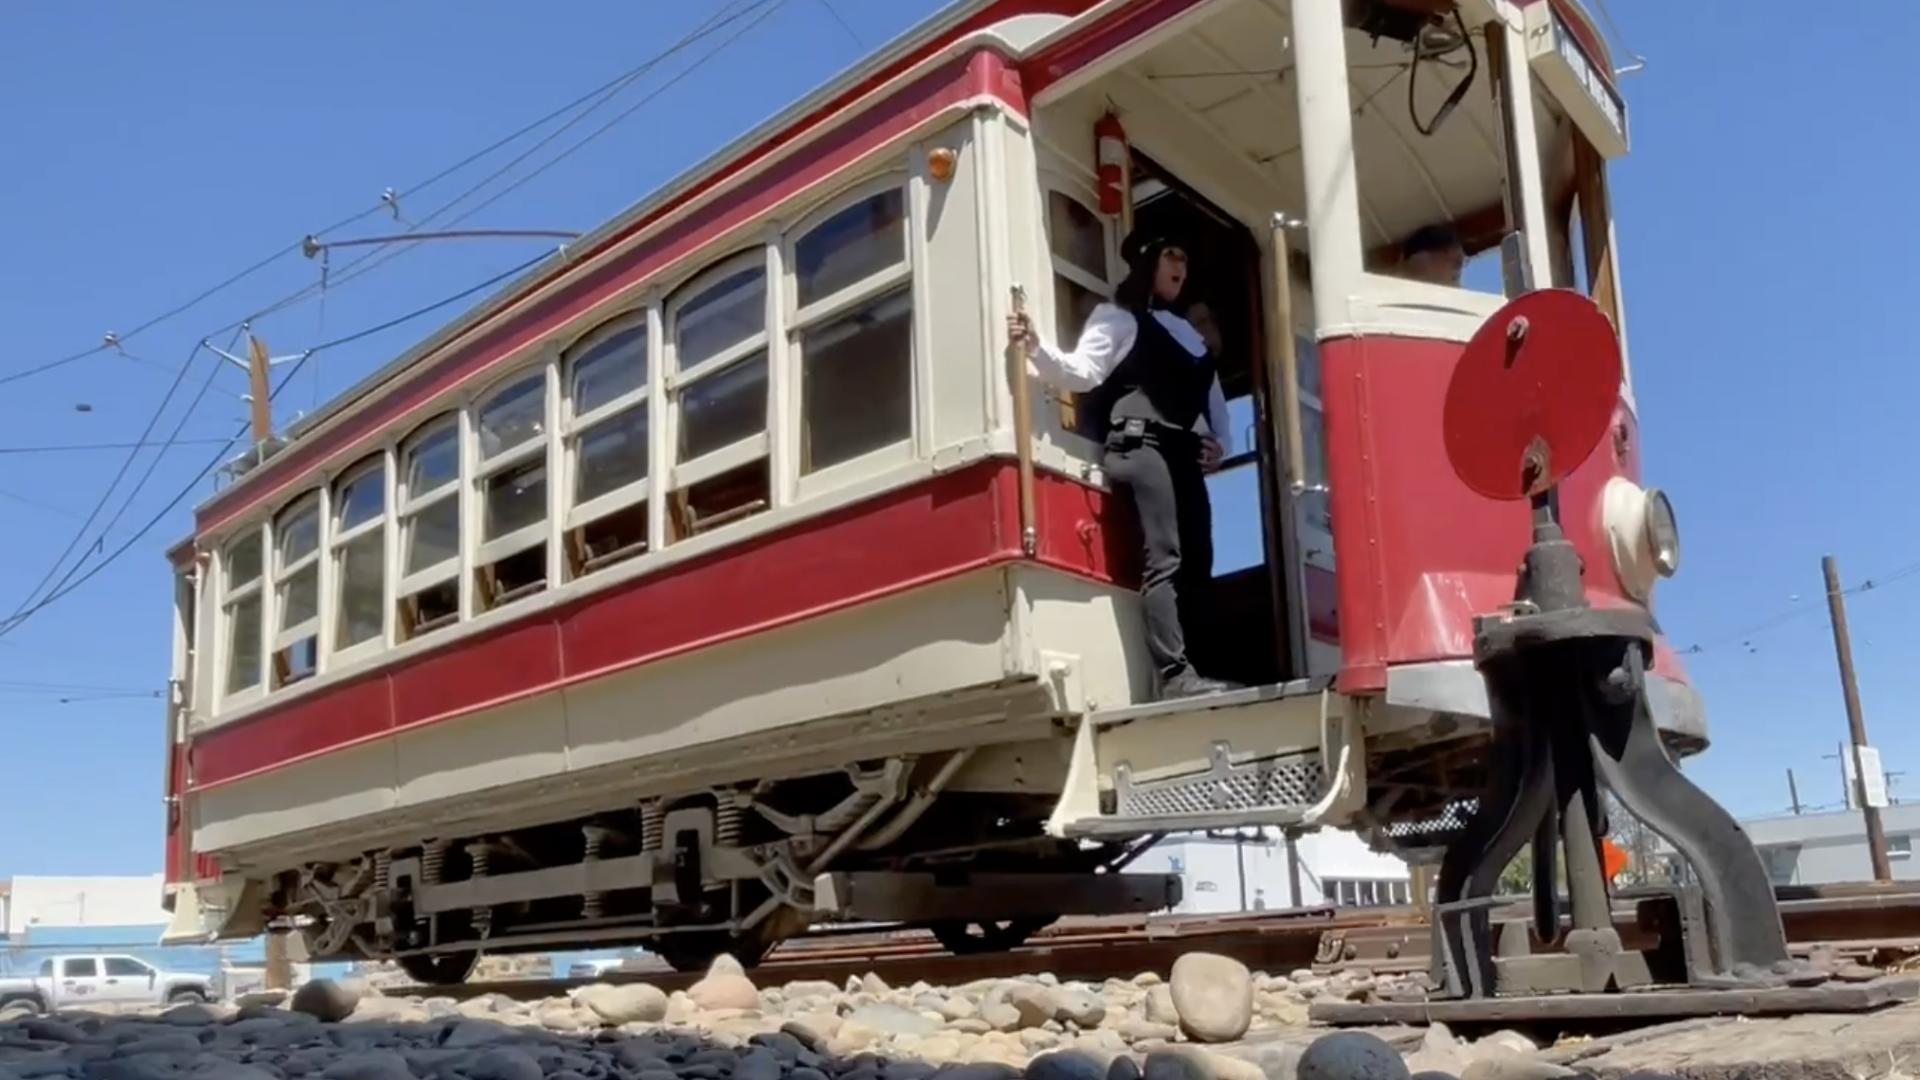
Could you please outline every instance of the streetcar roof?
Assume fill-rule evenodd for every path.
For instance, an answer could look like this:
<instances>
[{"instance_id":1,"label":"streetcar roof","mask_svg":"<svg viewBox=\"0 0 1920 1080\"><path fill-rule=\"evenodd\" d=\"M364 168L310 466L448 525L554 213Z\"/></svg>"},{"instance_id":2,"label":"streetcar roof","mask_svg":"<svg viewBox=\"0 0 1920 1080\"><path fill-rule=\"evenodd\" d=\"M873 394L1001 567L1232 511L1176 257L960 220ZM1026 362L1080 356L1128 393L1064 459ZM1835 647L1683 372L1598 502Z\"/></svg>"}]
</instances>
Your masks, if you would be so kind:
<instances>
[{"instance_id":1,"label":"streetcar roof","mask_svg":"<svg viewBox=\"0 0 1920 1080\"><path fill-rule=\"evenodd\" d=\"M288 428L282 452L403 376L423 360L499 314L537 288L564 278L570 271L640 226L668 216L679 203L693 200L751 170L761 159L822 134L819 128L804 128L807 122L858 112L863 98L884 88L890 80L965 44L992 47L1016 59L1033 51L1032 42L1023 48L992 32L1001 21L1031 14L1065 19L1039 36L1050 41L1075 28L1133 7L1172 2L1184 7L1207 0L956 0L840 74L685 170L658 189L566 245L561 260L547 259L521 274L407 350L363 378ZM1503 0L1519 10L1549 2L1597 58L1611 70L1604 40L1580 0ZM181 561L200 532L204 512L262 481L262 474L278 474L277 457L269 458L197 504L194 533L168 551L171 561Z\"/></svg>"}]
</instances>

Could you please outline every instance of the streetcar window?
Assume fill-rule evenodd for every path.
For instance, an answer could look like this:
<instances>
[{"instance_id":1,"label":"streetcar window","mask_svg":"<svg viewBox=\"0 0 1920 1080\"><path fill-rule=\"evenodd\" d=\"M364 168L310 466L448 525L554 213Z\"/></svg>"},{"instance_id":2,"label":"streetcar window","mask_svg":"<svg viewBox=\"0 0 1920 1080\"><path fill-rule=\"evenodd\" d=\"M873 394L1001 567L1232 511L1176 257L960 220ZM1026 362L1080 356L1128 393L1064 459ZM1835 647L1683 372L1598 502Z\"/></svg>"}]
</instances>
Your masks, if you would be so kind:
<instances>
[{"instance_id":1,"label":"streetcar window","mask_svg":"<svg viewBox=\"0 0 1920 1080\"><path fill-rule=\"evenodd\" d=\"M475 567L479 607L486 611L537 592L546 584L547 458L546 387L547 373L544 366L522 374L484 400L475 412L479 451L476 475L480 505L480 535Z\"/></svg>"},{"instance_id":2,"label":"streetcar window","mask_svg":"<svg viewBox=\"0 0 1920 1080\"><path fill-rule=\"evenodd\" d=\"M337 485L334 497L335 521L330 540L336 584L334 648L342 650L381 638L384 633L384 614L386 471L383 459L350 474Z\"/></svg>"},{"instance_id":3,"label":"streetcar window","mask_svg":"<svg viewBox=\"0 0 1920 1080\"><path fill-rule=\"evenodd\" d=\"M1491 87L1499 79L1484 28L1450 18L1417 31L1417 43L1353 28L1345 39L1353 110L1351 133L1363 245L1369 253L1368 269L1405 282L1467 291L1499 293L1499 243L1507 228L1503 189L1505 170L1498 148L1501 122Z\"/></svg>"},{"instance_id":4,"label":"streetcar window","mask_svg":"<svg viewBox=\"0 0 1920 1080\"><path fill-rule=\"evenodd\" d=\"M725 262L681 288L668 305L672 352L669 410L675 451L671 521L678 539L745 517L768 505L768 336L766 328L766 265L758 252ZM741 483L748 476L759 476L756 482Z\"/></svg>"},{"instance_id":5,"label":"streetcar window","mask_svg":"<svg viewBox=\"0 0 1920 1080\"><path fill-rule=\"evenodd\" d=\"M225 693L234 695L257 687L261 680L263 617L262 572L263 540L257 527L225 548L223 555L224 571L222 609L226 632L226 666Z\"/></svg>"},{"instance_id":6,"label":"streetcar window","mask_svg":"<svg viewBox=\"0 0 1920 1080\"><path fill-rule=\"evenodd\" d=\"M808 474L905 441L912 434L912 306L909 288L902 286L850 311L802 331L799 340L802 363L801 471Z\"/></svg>"},{"instance_id":7,"label":"streetcar window","mask_svg":"<svg viewBox=\"0 0 1920 1080\"><path fill-rule=\"evenodd\" d=\"M1062 348L1071 348L1096 307L1113 296L1110 281L1110 232L1107 220L1077 198L1057 189L1047 190L1047 230L1052 269L1054 333ZM1049 390L1059 401L1061 428L1094 437L1105 417L1084 414L1079 395Z\"/></svg>"},{"instance_id":8,"label":"streetcar window","mask_svg":"<svg viewBox=\"0 0 1920 1080\"><path fill-rule=\"evenodd\" d=\"M797 300L803 308L853 286L859 285L875 275L899 268L906 261L905 202L903 189L896 186L840 210L807 232L795 245Z\"/></svg>"},{"instance_id":9,"label":"streetcar window","mask_svg":"<svg viewBox=\"0 0 1920 1080\"><path fill-rule=\"evenodd\" d=\"M1047 200L1049 239L1053 255L1091 274L1094 268L1105 267L1107 260L1106 226L1102 218L1087 206L1057 190L1051 190ZM1104 273L1095 276L1104 278Z\"/></svg>"},{"instance_id":10,"label":"streetcar window","mask_svg":"<svg viewBox=\"0 0 1920 1080\"><path fill-rule=\"evenodd\" d=\"M648 361L650 341L647 312L640 311L614 319L586 337L563 358L568 373L569 417L565 438L573 461L573 489L567 523L566 543L572 575L578 576L645 552L650 546L650 517L648 509L651 425L649 412Z\"/></svg>"},{"instance_id":11,"label":"streetcar window","mask_svg":"<svg viewBox=\"0 0 1920 1080\"><path fill-rule=\"evenodd\" d=\"M681 394L681 420L679 450L682 459L694 459L724 448L764 431L766 423L767 378L767 355L761 350L688 386Z\"/></svg>"},{"instance_id":12,"label":"streetcar window","mask_svg":"<svg viewBox=\"0 0 1920 1080\"><path fill-rule=\"evenodd\" d=\"M395 588L399 637L405 641L454 622L459 616L458 559L460 549L459 430L455 417L445 415L424 425L402 445L400 472L406 482L399 494L398 516L401 546L401 577Z\"/></svg>"},{"instance_id":13,"label":"streetcar window","mask_svg":"<svg viewBox=\"0 0 1920 1080\"><path fill-rule=\"evenodd\" d=\"M289 507L274 520L275 556L274 584L277 619L273 656L273 686L284 686L313 675L317 659L317 639L319 623L319 539L320 521L318 495L310 495Z\"/></svg>"},{"instance_id":14,"label":"streetcar window","mask_svg":"<svg viewBox=\"0 0 1920 1080\"><path fill-rule=\"evenodd\" d=\"M907 258L904 191L896 187L870 196L836 212L805 233L795 244L797 309L791 327L800 354L800 471L804 476L911 439L913 421L911 268Z\"/></svg>"}]
</instances>

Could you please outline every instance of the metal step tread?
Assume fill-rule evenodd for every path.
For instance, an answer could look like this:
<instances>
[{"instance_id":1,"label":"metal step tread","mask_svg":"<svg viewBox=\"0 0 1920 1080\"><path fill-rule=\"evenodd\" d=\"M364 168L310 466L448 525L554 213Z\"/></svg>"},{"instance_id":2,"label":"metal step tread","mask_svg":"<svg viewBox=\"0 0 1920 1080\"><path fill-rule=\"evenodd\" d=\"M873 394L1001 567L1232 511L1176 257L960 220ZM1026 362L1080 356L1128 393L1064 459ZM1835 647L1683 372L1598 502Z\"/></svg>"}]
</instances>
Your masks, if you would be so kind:
<instances>
[{"instance_id":1,"label":"metal step tread","mask_svg":"<svg viewBox=\"0 0 1920 1080\"><path fill-rule=\"evenodd\" d=\"M1143 720L1204 713L1268 703L1284 699L1319 694L1332 686L1332 676L1316 676L1307 678L1243 688L1211 694L1153 702L1112 709L1092 711L1087 717L1096 727L1109 727Z\"/></svg>"}]
</instances>

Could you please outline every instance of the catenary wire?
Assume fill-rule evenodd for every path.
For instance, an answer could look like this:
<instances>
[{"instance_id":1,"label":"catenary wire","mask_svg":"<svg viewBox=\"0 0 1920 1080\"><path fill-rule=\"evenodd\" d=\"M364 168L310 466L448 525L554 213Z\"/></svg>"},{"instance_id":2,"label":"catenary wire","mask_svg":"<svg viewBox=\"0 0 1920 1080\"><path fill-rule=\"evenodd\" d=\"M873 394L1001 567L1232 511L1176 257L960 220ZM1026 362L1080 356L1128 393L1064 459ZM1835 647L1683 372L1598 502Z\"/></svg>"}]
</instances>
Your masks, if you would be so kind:
<instances>
[{"instance_id":1,"label":"catenary wire","mask_svg":"<svg viewBox=\"0 0 1920 1080\"><path fill-rule=\"evenodd\" d=\"M641 100L542 166L469 211L463 218L479 211L518 187L544 172L605 133L663 92L706 64L710 60L763 22L785 4L786 0L759 0L742 11L723 17L717 15L701 28L663 52L658 59L664 59L714 30L747 15L748 12L758 12L748 24L714 48L703 55L691 65ZM169 502L159 515L136 533L135 538L117 548L76 580L70 580L83 562L75 565L55 588L37 603L31 603L31 599L45 584L45 578L29 595L29 599L6 620L0 623L0 635L6 634L37 612L84 583L113 561L156 524L158 517L167 513L190 493L191 487L216 467L219 457L223 456L240 435L236 435L223 445L215 457L214 463L203 469L194 479L193 484ZM286 378L273 392L274 397L300 369L317 354L324 350L341 346L401 324L454 301L460 299L501 279L495 278L451 298L355 333L314 347L302 354ZM502 276L510 276L547 258L548 254L544 253ZM123 512L138 492L137 486L122 507ZM96 507L95 515L90 515L88 525L97 513ZM424 220L414 227L428 223ZM60 562L64 562L67 555L63 555ZM108 499L113 490L110 485ZM153 471L150 466L148 476ZM46 577L51 578L51 570ZM205 393L204 385L201 394Z\"/></svg>"},{"instance_id":2,"label":"catenary wire","mask_svg":"<svg viewBox=\"0 0 1920 1080\"><path fill-rule=\"evenodd\" d=\"M472 164L611 89L622 88L682 47L678 44L500 138L413 185L390 193L374 204L307 234L316 237L348 227L391 206L397 208L402 198L418 194ZM28 379L115 349L135 337L177 317L285 257L303 250L304 239L278 248L189 298L122 332L114 332L111 340L0 376L0 385ZM496 172L485 184L500 174Z\"/></svg>"},{"instance_id":3,"label":"catenary wire","mask_svg":"<svg viewBox=\"0 0 1920 1080\"><path fill-rule=\"evenodd\" d=\"M143 523L129 539L105 555L82 575L44 597L30 607L0 623L0 638L9 634L37 613L75 591L118 559L156 527L164 518L189 497L200 482L217 469L231 448L248 430L243 425L168 502ZM278 395L299 373L301 368L316 354L341 346L455 303L522 273L550 257L553 253L543 253L462 291L375 327L317 345L304 352L270 393L270 398Z\"/></svg>"},{"instance_id":4,"label":"catenary wire","mask_svg":"<svg viewBox=\"0 0 1920 1080\"><path fill-rule=\"evenodd\" d=\"M557 165L692 73L782 6L787 0L755 0L740 10L727 15L725 7L653 59L655 65L741 18L759 12L752 22L591 134L446 223L449 228L469 219ZM442 205L408 229L417 232L486 187L612 99L633 80L628 79L601 100L494 173ZM326 287L333 290L376 270L418 246L418 241L395 240L351 261L331 276ZM320 286L316 283L263 310L263 316L303 301Z\"/></svg>"}]
</instances>

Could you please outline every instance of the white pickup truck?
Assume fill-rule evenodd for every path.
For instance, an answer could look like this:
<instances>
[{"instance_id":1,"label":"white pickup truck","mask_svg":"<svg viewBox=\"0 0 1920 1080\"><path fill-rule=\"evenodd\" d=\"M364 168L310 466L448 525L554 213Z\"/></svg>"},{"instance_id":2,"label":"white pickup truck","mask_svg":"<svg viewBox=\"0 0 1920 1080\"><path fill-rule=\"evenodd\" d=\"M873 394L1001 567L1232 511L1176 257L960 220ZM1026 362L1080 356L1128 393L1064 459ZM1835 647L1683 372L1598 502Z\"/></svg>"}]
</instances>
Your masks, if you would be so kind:
<instances>
[{"instance_id":1,"label":"white pickup truck","mask_svg":"<svg viewBox=\"0 0 1920 1080\"><path fill-rule=\"evenodd\" d=\"M163 972L132 956L109 954L58 955L43 961L35 977L0 977L0 1015L53 1012L59 1010L104 1006L119 1009L203 1002L211 1000L210 980L203 976Z\"/></svg>"}]
</instances>

